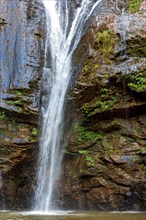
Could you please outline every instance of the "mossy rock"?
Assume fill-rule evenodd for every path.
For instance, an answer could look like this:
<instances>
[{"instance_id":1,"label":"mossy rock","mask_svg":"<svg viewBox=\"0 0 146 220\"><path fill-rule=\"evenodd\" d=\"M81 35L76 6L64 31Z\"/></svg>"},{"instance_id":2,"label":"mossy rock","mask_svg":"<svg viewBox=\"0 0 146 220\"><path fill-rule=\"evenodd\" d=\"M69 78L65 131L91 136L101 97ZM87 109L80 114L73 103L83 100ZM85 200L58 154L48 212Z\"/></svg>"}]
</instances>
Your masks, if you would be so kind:
<instances>
[{"instance_id":1,"label":"mossy rock","mask_svg":"<svg viewBox=\"0 0 146 220\"><path fill-rule=\"evenodd\" d=\"M146 43L145 45L146 40L145 38L138 36L136 36L136 37L129 40L127 40L127 48L126 46L127 55L133 57L146 57Z\"/></svg>"},{"instance_id":2,"label":"mossy rock","mask_svg":"<svg viewBox=\"0 0 146 220\"><path fill-rule=\"evenodd\" d=\"M144 0L130 0L127 6L127 11L131 13L136 13L138 10L141 4Z\"/></svg>"},{"instance_id":3,"label":"mossy rock","mask_svg":"<svg viewBox=\"0 0 146 220\"><path fill-rule=\"evenodd\" d=\"M137 72L135 72L127 77L128 82L127 85L130 89L134 91L139 93L142 92L146 92L146 74L143 72L135 71Z\"/></svg>"},{"instance_id":4,"label":"mossy rock","mask_svg":"<svg viewBox=\"0 0 146 220\"><path fill-rule=\"evenodd\" d=\"M103 57L106 61L111 62L110 60L110 56L112 53L114 49L114 47L116 43L119 39L108 29L104 29L106 30L98 31L96 34L94 46L96 50L97 49L103 56Z\"/></svg>"},{"instance_id":5,"label":"mossy rock","mask_svg":"<svg viewBox=\"0 0 146 220\"><path fill-rule=\"evenodd\" d=\"M97 114L98 113L107 112L114 108L120 97L120 96L117 92L117 91L112 90L109 88L104 87L102 88L101 88L96 97L89 102L82 105L81 110L82 111L84 116L86 119Z\"/></svg>"},{"instance_id":6,"label":"mossy rock","mask_svg":"<svg viewBox=\"0 0 146 220\"><path fill-rule=\"evenodd\" d=\"M79 125L80 124L75 124L74 127L74 133L75 131L77 138L77 142L75 142L79 145L86 142L96 143L97 141L102 139L102 138L101 134L98 133L90 130L84 127Z\"/></svg>"}]
</instances>

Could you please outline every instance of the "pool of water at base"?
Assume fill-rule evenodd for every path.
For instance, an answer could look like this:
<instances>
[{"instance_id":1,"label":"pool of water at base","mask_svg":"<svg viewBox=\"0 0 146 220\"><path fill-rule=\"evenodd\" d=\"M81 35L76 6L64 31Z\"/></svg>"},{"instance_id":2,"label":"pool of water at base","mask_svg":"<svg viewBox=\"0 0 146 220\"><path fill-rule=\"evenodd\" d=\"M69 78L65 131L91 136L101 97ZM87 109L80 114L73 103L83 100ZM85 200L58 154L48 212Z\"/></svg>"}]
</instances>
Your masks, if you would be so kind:
<instances>
[{"instance_id":1,"label":"pool of water at base","mask_svg":"<svg viewBox=\"0 0 146 220\"><path fill-rule=\"evenodd\" d=\"M49 213L44 214L42 213L25 212L21 213L15 212L10 212L4 211L6 212L0 212L0 220L108 220L146 220L146 212L67 212Z\"/></svg>"}]
</instances>

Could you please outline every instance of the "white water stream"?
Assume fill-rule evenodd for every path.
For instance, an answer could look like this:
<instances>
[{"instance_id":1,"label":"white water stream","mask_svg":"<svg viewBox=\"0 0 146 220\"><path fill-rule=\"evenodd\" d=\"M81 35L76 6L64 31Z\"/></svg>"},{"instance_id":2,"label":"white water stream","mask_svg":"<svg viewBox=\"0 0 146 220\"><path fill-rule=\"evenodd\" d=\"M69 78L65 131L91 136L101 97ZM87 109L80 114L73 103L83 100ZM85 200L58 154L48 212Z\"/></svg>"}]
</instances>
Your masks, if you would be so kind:
<instances>
[{"instance_id":1,"label":"white water stream","mask_svg":"<svg viewBox=\"0 0 146 220\"><path fill-rule=\"evenodd\" d=\"M37 183L37 187L35 195L35 211L47 212L56 209L55 204L54 192L56 183L59 178L63 153L60 146L60 140L62 131L63 123L63 110L65 97L71 77L72 73L72 56L80 40L83 33L84 26L87 21L91 15L93 11L102 0L98 0L94 1L90 0L82 0L80 6L76 10L75 14L70 15L69 4L72 3L68 0L43 0L46 11L47 23L47 31L45 55L45 63L43 79L43 86L45 95L42 101L42 131L40 145L39 159L38 164Z\"/></svg>"}]
</instances>

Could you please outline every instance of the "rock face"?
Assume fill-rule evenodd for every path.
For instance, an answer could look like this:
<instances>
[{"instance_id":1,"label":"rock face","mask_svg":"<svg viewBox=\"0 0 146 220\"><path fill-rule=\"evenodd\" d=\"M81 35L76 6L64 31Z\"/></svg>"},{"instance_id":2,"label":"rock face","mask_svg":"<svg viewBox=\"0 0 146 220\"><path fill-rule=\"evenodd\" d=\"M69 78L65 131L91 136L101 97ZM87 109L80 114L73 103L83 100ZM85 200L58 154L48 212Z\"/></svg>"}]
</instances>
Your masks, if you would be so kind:
<instances>
[{"instance_id":1,"label":"rock face","mask_svg":"<svg viewBox=\"0 0 146 220\"><path fill-rule=\"evenodd\" d=\"M75 71L81 69L67 96L67 102L65 114L65 131L62 143L65 148L61 179L58 184L58 205L64 209L123 210L146 210L146 102L145 98L146 92L146 49L145 45L146 37L146 14L145 1L126 0L113 1L104 0L95 14L93 21L88 23L89 27L82 39L75 53L73 60ZM1 47L0 60L0 174L0 207L17 210L32 209L31 199L35 186L35 170L37 158L38 117L39 101L41 91L40 87L44 53L45 19L44 9L41 0L18 0L8 1L0 0L0 43ZM70 1L72 11L75 6L80 8L80 1ZM82 62L84 67L80 68Z\"/></svg>"},{"instance_id":2,"label":"rock face","mask_svg":"<svg viewBox=\"0 0 146 220\"><path fill-rule=\"evenodd\" d=\"M16 0L10 1L0 0L0 43L1 47L0 51L0 165L1 177L0 190L0 194L3 199L0 199L0 208L13 209L26 209L31 206L31 198L34 182L34 161L36 161L35 153L37 144L38 125L37 124L38 118L39 98L40 94L39 83L42 72L44 47L45 21L45 17L44 8L41 0L33 0L29 1L23 0Z\"/></svg>"},{"instance_id":3,"label":"rock face","mask_svg":"<svg viewBox=\"0 0 146 220\"><path fill-rule=\"evenodd\" d=\"M84 60L84 64L82 69L78 75L74 85L70 92L66 115L65 119L71 118L66 121L66 131L64 137L64 143L66 147L63 166L62 177L59 186L63 191L59 198L63 202L59 205L68 209L74 209L78 208L82 209L105 210L146 210L146 111L146 49L145 45L146 37L146 14L145 1L141 1L134 3L136 1L116 1L119 3L114 6L114 1L108 1L109 9L104 13L97 15L93 24L90 28L86 36L89 47L88 57ZM121 9L125 6L125 10Z\"/></svg>"}]
</instances>

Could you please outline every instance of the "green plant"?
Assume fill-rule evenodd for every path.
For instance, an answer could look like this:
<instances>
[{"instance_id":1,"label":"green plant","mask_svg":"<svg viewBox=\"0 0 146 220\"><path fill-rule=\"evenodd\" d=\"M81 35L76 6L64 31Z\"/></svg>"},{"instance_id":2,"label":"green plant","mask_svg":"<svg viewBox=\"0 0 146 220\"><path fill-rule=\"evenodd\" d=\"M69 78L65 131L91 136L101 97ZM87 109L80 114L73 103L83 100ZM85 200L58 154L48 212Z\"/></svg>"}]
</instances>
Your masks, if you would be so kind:
<instances>
[{"instance_id":1,"label":"green plant","mask_svg":"<svg viewBox=\"0 0 146 220\"><path fill-rule=\"evenodd\" d=\"M92 156L91 155L87 155L86 157L87 165L90 166L94 166L95 164L95 162Z\"/></svg>"},{"instance_id":2,"label":"green plant","mask_svg":"<svg viewBox=\"0 0 146 220\"><path fill-rule=\"evenodd\" d=\"M0 130L0 135L4 134L4 131Z\"/></svg>"},{"instance_id":3,"label":"green plant","mask_svg":"<svg viewBox=\"0 0 146 220\"><path fill-rule=\"evenodd\" d=\"M92 67L92 73L94 73L99 67L99 65L98 64L94 64Z\"/></svg>"},{"instance_id":4,"label":"green plant","mask_svg":"<svg viewBox=\"0 0 146 220\"><path fill-rule=\"evenodd\" d=\"M144 92L146 89L146 79L143 73L138 73L136 72L134 73L129 77L130 81L127 85L128 85L128 87L137 92Z\"/></svg>"},{"instance_id":5,"label":"green plant","mask_svg":"<svg viewBox=\"0 0 146 220\"><path fill-rule=\"evenodd\" d=\"M83 114L88 114L89 112L89 107L87 103L84 103L81 108L81 110L85 113Z\"/></svg>"},{"instance_id":6,"label":"green plant","mask_svg":"<svg viewBox=\"0 0 146 220\"><path fill-rule=\"evenodd\" d=\"M20 96L22 96L22 92L21 92L17 90L15 91L15 95Z\"/></svg>"},{"instance_id":7,"label":"green plant","mask_svg":"<svg viewBox=\"0 0 146 220\"><path fill-rule=\"evenodd\" d=\"M37 136L38 134L38 129L36 128L32 128L31 133L32 136Z\"/></svg>"},{"instance_id":8,"label":"green plant","mask_svg":"<svg viewBox=\"0 0 146 220\"><path fill-rule=\"evenodd\" d=\"M18 109L19 113L22 113L23 112L23 108L19 106L17 106L17 111Z\"/></svg>"},{"instance_id":9,"label":"green plant","mask_svg":"<svg viewBox=\"0 0 146 220\"><path fill-rule=\"evenodd\" d=\"M62 151L65 153L63 154L74 155L74 153L72 152L70 152L67 150Z\"/></svg>"},{"instance_id":10,"label":"green plant","mask_svg":"<svg viewBox=\"0 0 146 220\"><path fill-rule=\"evenodd\" d=\"M101 142L105 152L109 155L116 154L120 152L118 148L117 150L117 147L114 148L108 144L108 143L104 138Z\"/></svg>"},{"instance_id":11,"label":"green plant","mask_svg":"<svg viewBox=\"0 0 146 220\"><path fill-rule=\"evenodd\" d=\"M146 164L142 164L141 166L143 171L146 172Z\"/></svg>"},{"instance_id":12,"label":"green plant","mask_svg":"<svg viewBox=\"0 0 146 220\"><path fill-rule=\"evenodd\" d=\"M98 109L101 108L101 110L105 112L106 111L107 111L113 107L114 107L114 106L118 99L118 94L117 94L114 96L113 96L106 98L105 97L106 93L105 95L101 95L101 97L102 99L97 100L95 103L95 107L94 112L93 110L90 114L90 116L96 114L94 113L98 112Z\"/></svg>"},{"instance_id":13,"label":"green plant","mask_svg":"<svg viewBox=\"0 0 146 220\"><path fill-rule=\"evenodd\" d=\"M84 73L88 73L92 75L90 76L94 76L95 71L99 68L99 65L97 64L92 63L88 64L85 64L82 70Z\"/></svg>"},{"instance_id":14,"label":"green plant","mask_svg":"<svg viewBox=\"0 0 146 220\"><path fill-rule=\"evenodd\" d=\"M107 29L96 33L96 38L95 42L98 48L99 52L101 52L103 54L104 58L107 58L112 51L114 46L114 40L111 32L109 32L111 31Z\"/></svg>"},{"instance_id":15,"label":"green plant","mask_svg":"<svg viewBox=\"0 0 146 220\"><path fill-rule=\"evenodd\" d=\"M88 65L85 65L82 70L84 73L87 73L89 69Z\"/></svg>"},{"instance_id":16,"label":"green plant","mask_svg":"<svg viewBox=\"0 0 146 220\"><path fill-rule=\"evenodd\" d=\"M133 13L137 12L140 6L140 4L144 1L142 0L130 0L127 6L127 10L131 13Z\"/></svg>"},{"instance_id":17,"label":"green plant","mask_svg":"<svg viewBox=\"0 0 146 220\"><path fill-rule=\"evenodd\" d=\"M80 169L79 172L80 175L85 175L86 173L86 171L82 169Z\"/></svg>"},{"instance_id":18,"label":"green plant","mask_svg":"<svg viewBox=\"0 0 146 220\"><path fill-rule=\"evenodd\" d=\"M6 100L6 103L12 105L22 105L22 101L18 99L16 100Z\"/></svg>"},{"instance_id":19,"label":"green plant","mask_svg":"<svg viewBox=\"0 0 146 220\"><path fill-rule=\"evenodd\" d=\"M95 162L92 155L92 152L87 150L79 150L78 153L81 154L85 155L86 157L86 161L88 166L94 166L95 164Z\"/></svg>"},{"instance_id":20,"label":"green plant","mask_svg":"<svg viewBox=\"0 0 146 220\"><path fill-rule=\"evenodd\" d=\"M5 119L6 117L5 113L4 112L0 112L0 119Z\"/></svg>"},{"instance_id":21,"label":"green plant","mask_svg":"<svg viewBox=\"0 0 146 220\"><path fill-rule=\"evenodd\" d=\"M144 148L141 148L140 153L142 154L146 154L146 147L142 147Z\"/></svg>"},{"instance_id":22,"label":"green plant","mask_svg":"<svg viewBox=\"0 0 146 220\"><path fill-rule=\"evenodd\" d=\"M84 115L86 120L88 120L89 117L94 115L99 112L103 111L104 112L108 111L117 103L119 99L119 94L117 93L113 93L110 89L103 87L98 94L99 98L95 98L89 102L82 105L81 109Z\"/></svg>"},{"instance_id":23,"label":"green plant","mask_svg":"<svg viewBox=\"0 0 146 220\"><path fill-rule=\"evenodd\" d=\"M107 95L109 94L110 90L109 89L104 87L105 88L101 88L101 93Z\"/></svg>"},{"instance_id":24,"label":"green plant","mask_svg":"<svg viewBox=\"0 0 146 220\"><path fill-rule=\"evenodd\" d=\"M90 131L81 126L77 124L74 125L74 130L77 134L78 138L77 139L77 144L80 144L87 141L96 142L97 140L101 140L101 138L102 138L100 134L92 131Z\"/></svg>"}]
</instances>

